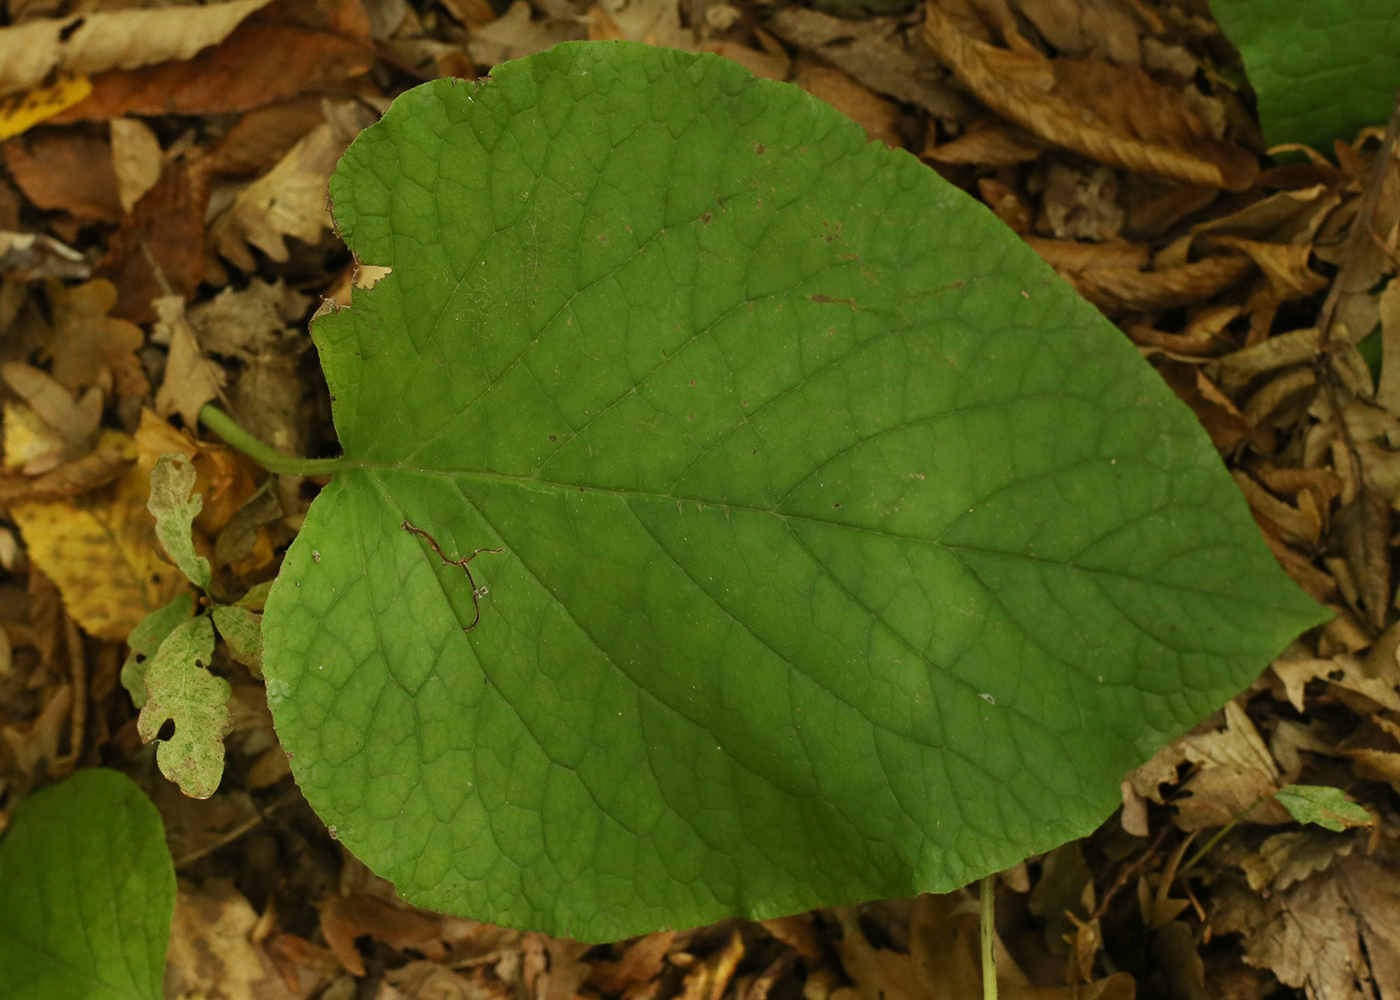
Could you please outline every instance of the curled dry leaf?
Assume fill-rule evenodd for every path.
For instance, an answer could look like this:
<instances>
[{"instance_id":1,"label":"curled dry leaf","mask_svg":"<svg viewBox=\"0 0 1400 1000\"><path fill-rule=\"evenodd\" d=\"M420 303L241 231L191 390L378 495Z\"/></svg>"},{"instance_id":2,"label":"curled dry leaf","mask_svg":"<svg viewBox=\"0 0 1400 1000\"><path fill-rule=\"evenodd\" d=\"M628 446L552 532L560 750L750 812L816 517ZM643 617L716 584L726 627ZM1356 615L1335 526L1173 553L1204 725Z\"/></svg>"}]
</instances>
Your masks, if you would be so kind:
<instances>
[{"instance_id":1,"label":"curled dry leaf","mask_svg":"<svg viewBox=\"0 0 1400 1000\"><path fill-rule=\"evenodd\" d=\"M1115 65L1096 59L1049 59L1018 36L1010 21L1000 26L1011 48L1002 48L969 34L934 2L926 5L925 39L940 59L981 102L1041 138L1111 166L1191 183L1236 190L1247 189L1258 175L1257 159L1248 151L1215 137L1178 92L1158 83L1140 67Z\"/></svg>"},{"instance_id":2,"label":"curled dry leaf","mask_svg":"<svg viewBox=\"0 0 1400 1000\"><path fill-rule=\"evenodd\" d=\"M76 15L54 20L37 20L0 29L0 93L12 93L39 85L49 73L57 69L76 74L91 74L116 69L129 69L167 61L188 59L204 48L223 40L244 18L267 4L270 0L234 0L202 6L178 6Z\"/></svg>"}]
</instances>

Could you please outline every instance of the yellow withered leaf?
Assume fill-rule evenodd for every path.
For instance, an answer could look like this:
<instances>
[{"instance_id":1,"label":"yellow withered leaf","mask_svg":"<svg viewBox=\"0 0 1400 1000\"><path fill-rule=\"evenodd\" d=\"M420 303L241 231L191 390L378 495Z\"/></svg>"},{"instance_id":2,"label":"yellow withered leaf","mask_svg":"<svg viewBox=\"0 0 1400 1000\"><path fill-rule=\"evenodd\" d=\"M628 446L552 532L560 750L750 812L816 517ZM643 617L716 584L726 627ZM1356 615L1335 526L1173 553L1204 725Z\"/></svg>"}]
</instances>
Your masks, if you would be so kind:
<instances>
[{"instance_id":1,"label":"yellow withered leaf","mask_svg":"<svg viewBox=\"0 0 1400 1000\"><path fill-rule=\"evenodd\" d=\"M23 93L10 95L0 101L0 140L9 139L24 132L87 98L93 91L91 80L87 75L64 75L51 85L35 87Z\"/></svg>"},{"instance_id":2,"label":"yellow withered leaf","mask_svg":"<svg viewBox=\"0 0 1400 1000\"><path fill-rule=\"evenodd\" d=\"M69 612L91 636L120 641L151 611L164 605L188 586L182 574L159 554L153 519L145 507L149 492L149 475L137 466L111 485L72 500L15 506L10 512L21 532L33 562L57 584Z\"/></svg>"}]
</instances>

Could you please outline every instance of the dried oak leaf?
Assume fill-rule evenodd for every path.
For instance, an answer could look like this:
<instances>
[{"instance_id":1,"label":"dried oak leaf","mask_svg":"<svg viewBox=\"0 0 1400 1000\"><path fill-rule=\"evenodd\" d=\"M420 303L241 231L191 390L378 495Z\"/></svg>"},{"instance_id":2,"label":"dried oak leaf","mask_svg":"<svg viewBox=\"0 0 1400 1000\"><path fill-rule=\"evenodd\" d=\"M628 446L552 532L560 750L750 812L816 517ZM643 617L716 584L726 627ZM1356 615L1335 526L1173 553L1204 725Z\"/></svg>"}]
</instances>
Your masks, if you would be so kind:
<instances>
[{"instance_id":1,"label":"dried oak leaf","mask_svg":"<svg viewBox=\"0 0 1400 1000\"><path fill-rule=\"evenodd\" d=\"M52 316L52 326L45 350L45 357L52 361L51 375L70 392L76 393L89 386L105 382L104 373L110 373L112 391L117 397L143 398L151 387L136 353L144 344L144 336L140 328L130 322L108 315L117 302L117 288L105 279L95 279L81 285L66 287L56 280L45 285Z\"/></svg>"}]
</instances>

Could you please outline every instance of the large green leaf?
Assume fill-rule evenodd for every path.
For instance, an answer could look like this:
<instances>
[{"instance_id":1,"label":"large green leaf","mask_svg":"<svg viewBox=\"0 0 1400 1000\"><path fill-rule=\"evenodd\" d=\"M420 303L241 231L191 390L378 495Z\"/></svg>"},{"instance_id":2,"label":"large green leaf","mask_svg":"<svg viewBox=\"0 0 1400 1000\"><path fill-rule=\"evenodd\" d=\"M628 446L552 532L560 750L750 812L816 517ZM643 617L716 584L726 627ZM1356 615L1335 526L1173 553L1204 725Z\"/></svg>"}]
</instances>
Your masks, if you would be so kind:
<instances>
[{"instance_id":1,"label":"large green leaf","mask_svg":"<svg viewBox=\"0 0 1400 1000\"><path fill-rule=\"evenodd\" d=\"M1334 138L1351 141L1359 127L1384 124L1390 116L1400 78L1400 0L1211 0L1211 7L1225 33L1240 51L1249 79L1259 99L1259 116L1269 143L1299 142L1330 154Z\"/></svg>"},{"instance_id":2,"label":"large green leaf","mask_svg":"<svg viewBox=\"0 0 1400 1000\"><path fill-rule=\"evenodd\" d=\"M159 813L139 788L120 772L90 768L17 803L9 830L0 841L0 996L39 1000L159 1000L176 890L175 876Z\"/></svg>"},{"instance_id":3,"label":"large green leaf","mask_svg":"<svg viewBox=\"0 0 1400 1000\"><path fill-rule=\"evenodd\" d=\"M351 147L331 183L340 229L361 260L393 268L353 309L324 316L315 329L349 468L317 498L266 606L265 667L277 728L308 798L354 852L420 904L587 939L955 886L1092 829L1117 803L1122 772L1246 685L1271 655L1321 614L1277 569L1205 436L1127 341L987 212L907 154L867 144L859 127L794 87L759 81L728 61L623 43L574 43L497 69L489 84L434 82L407 93Z\"/></svg>"}]
</instances>

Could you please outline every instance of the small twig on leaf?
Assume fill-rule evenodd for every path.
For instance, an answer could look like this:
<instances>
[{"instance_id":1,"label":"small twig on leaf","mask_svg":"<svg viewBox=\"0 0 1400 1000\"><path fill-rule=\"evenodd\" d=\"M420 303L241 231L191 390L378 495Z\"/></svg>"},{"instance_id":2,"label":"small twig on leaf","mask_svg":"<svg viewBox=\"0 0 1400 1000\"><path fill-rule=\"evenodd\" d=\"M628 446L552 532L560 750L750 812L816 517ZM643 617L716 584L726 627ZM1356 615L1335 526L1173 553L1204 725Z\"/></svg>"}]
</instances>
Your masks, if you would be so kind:
<instances>
[{"instance_id":1,"label":"small twig on leaf","mask_svg":"<svg viewBox=\"0 0 1400 1000\"><path fill-rule=\"evenodd\" d=\"M452 565L461 567L465 573L470 587L475 615L473 621L462 629L465 634L474 629L480 621L481 615L479 600L489 592L486 586L478 586L475 582L469 567L470 562L478 555L484 553L503 553L505 548L478 548L465 558L451 559L445 555L436 539L429 533L415 526L405 519L402 525L403 529L423 538L442 561L444 565Z\"/></svg>"}]
</instances>

